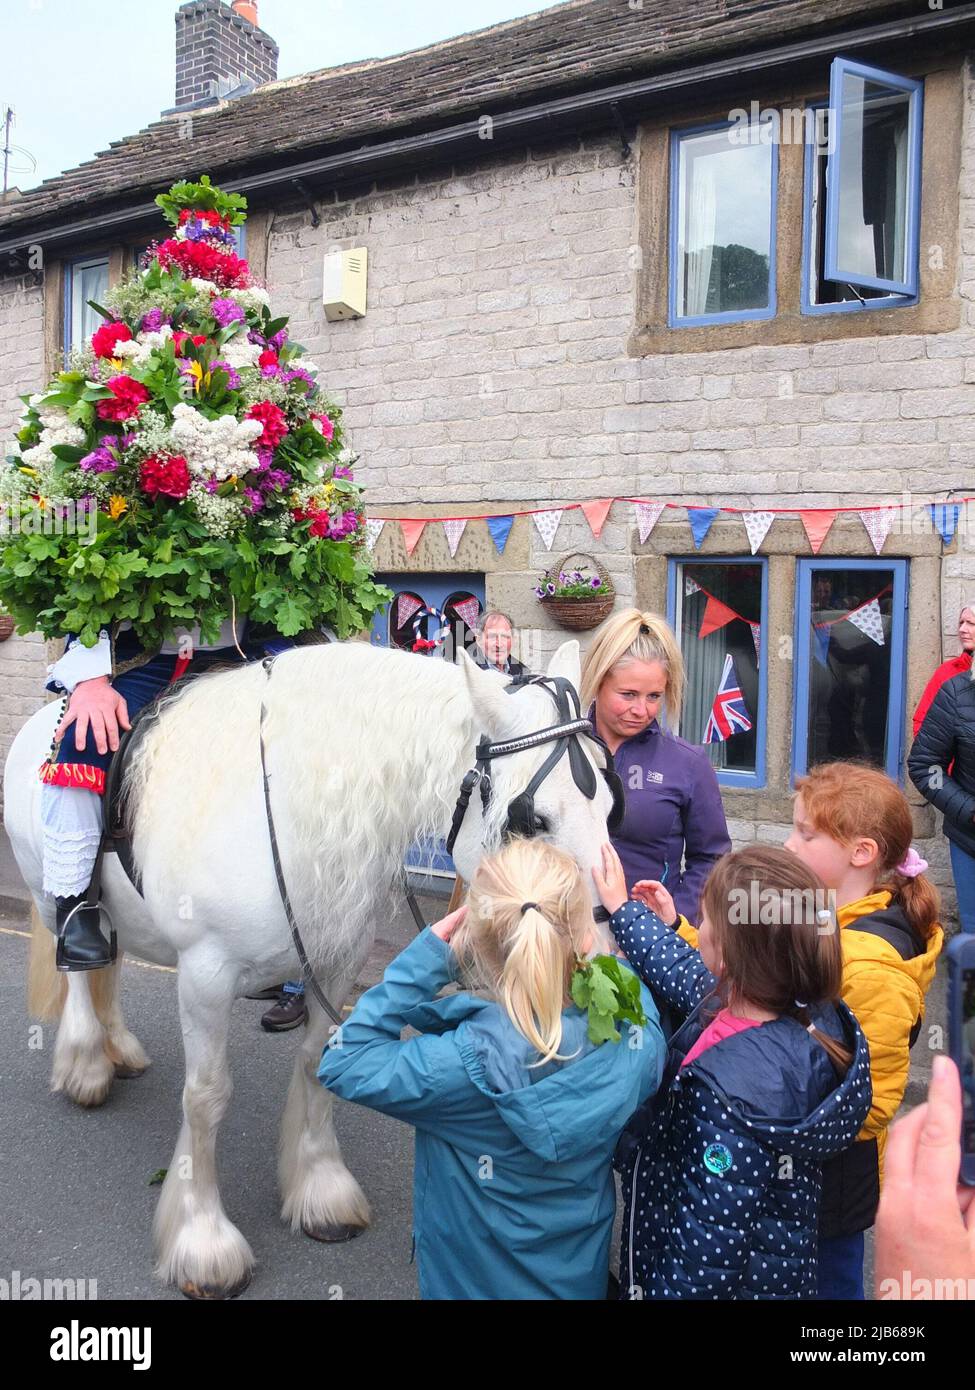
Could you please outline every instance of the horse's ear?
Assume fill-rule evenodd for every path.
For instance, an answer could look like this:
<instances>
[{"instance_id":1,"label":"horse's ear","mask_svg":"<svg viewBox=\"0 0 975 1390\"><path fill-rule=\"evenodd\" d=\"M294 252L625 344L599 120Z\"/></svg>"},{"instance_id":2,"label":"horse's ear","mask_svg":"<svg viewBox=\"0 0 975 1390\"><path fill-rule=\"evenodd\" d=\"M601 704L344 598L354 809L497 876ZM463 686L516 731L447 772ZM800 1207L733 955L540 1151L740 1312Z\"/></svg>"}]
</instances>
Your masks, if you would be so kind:
<instances>
[{"instance_id":1,"label":"horse's ear","mask_svg":"<svg viewBox=\"0 0 975 1390\"><path fill-rule=\"evenodd\" d=\"M484 670L461 647L458 651L459 664L465 680L477 723L482 732L494 736L508 732L514 712L511 699L504 691L509 679L501 676L500 672Z\"/></svg>"},{"instance_id":2,"label":"horse's ear","mask_svg":"<svg viewBox=\"0 0 975 1390\"><path fill-rule=\"evenodd\" d=\"M561 644L551 659L546 673L550 676L562 676L568 679L578 692L581 681L581 668L580 645L577 639L571 639Z\"/></svg>"}]
</instances>

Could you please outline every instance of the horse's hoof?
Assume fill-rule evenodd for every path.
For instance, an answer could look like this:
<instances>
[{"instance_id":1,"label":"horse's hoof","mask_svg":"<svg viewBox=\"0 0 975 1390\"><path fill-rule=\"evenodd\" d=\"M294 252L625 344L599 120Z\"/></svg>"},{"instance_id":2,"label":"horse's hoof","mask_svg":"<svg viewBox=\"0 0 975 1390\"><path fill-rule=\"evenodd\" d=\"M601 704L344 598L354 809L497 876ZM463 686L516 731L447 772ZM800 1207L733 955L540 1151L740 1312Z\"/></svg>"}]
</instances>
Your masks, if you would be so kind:
<instances>
[{"instance_id":1,"label":"horse's hoof","mask_svg":"<svg viewBox=\"0 0 975 1390\"><path fill-rule=\"evenodd\" d=\"M180 1285L180 1291L188 1299L198 1301L225 1301L237 1298L246 1290L251 1281L251 1274L249 1273L235 1285L228 1288L216 1285L188 1283Z\"/></svg>"},{"instance_id":2,"label":"horse's hoof","mask_svg":"<svg viewBox=\"0 0 975 1390\"><path fill-rule=\"evenodd\" d=\"M360 1225L343 1224L324 1224L313 1226L303 1226L304 1233L312 1239L325 1243L341 1243L350 1241L361 1234L366 1228Z\"/></svg>"},{"instance_id":3,"label":"horse's hoof","mask_svg":"<svg viewBox=\"0 0 975 1390\"><path fill-rule=\"evenodd\" d=\"M136 1067L126 1066L122 1064L115 1064L115 1070L114 1074L117 1079L135 1079L141 1077L147 1069L146 1067Z\"/></svg>"}]
</instances>

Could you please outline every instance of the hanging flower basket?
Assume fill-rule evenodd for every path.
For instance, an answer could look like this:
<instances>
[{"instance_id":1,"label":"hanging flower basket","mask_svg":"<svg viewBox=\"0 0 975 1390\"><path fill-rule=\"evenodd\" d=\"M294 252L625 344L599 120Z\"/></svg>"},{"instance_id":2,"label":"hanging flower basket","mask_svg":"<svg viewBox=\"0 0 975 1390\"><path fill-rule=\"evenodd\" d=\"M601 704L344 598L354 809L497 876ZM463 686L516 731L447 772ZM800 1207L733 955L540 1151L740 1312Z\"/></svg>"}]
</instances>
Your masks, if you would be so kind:
<instances>
[{"instance_id":1,"label":"hanging flower basket","mask_svg":"<svg viewBox=\"0 0 975 1390\"><path fill-rule=\"evenodd\" d=\"M15 620L11 615L0 612L0 641L5 641L13 635L15 628Z\"/></svg>"},{"instance_id":2,"label":"hanging flower basket","mask_svg":"<svg viewBox=\"0 0 975 1390\"><path fill-rule=\"evenodd\" d=\"M569 630L583 631L597 627L612 611L616 595L612 582L590 555L580 552L571 552L551 567L535 590L536 597L558 625ZM568 561L576 559L586 562L578 568L570 568Z\"/></svg>"}]
</instances>

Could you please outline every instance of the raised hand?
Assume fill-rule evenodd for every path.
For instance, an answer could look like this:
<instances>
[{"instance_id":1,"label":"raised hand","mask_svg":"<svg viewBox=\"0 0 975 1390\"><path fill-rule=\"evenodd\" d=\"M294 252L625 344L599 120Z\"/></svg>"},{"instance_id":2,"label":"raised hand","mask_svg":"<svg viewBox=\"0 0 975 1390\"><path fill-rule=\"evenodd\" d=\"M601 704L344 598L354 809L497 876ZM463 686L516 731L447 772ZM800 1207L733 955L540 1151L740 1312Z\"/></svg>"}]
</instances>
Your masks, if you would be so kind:
<instances>
[{"instance_id":1,"label":"raised hand","mask_svg":"<svg viewBox=\"0 0 975 1390\"><path fill-rule=\"evenodd\" d=\"M659 880L641 880L634 884L631 890L631 896L640 901L651 911L655 913L665 925L670 925L677 920L678 914L673 897Z\"/></svg>"}]
</instances>

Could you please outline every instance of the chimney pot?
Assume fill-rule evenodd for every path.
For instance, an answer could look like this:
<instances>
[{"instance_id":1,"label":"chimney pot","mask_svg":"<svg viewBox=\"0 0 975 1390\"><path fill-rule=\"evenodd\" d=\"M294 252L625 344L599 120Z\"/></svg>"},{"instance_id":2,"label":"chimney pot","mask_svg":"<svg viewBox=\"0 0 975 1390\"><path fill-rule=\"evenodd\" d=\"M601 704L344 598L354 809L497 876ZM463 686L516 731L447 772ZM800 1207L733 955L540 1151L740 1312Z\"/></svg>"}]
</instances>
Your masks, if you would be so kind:
<instances>
[{"instance_id":1,"label":"chimney pot","mask_svg":"<svg viewBox=\"0 0 975 1390\"><path fill-rule=\"evenodd\" d=\"M258 12L256 0L232 0L231 8L242 18L246 20L256 27L258 26Z\"/></svg>"}]
</instances>

